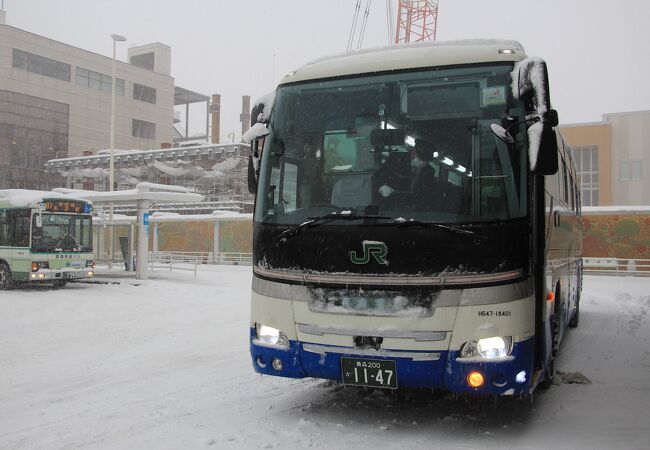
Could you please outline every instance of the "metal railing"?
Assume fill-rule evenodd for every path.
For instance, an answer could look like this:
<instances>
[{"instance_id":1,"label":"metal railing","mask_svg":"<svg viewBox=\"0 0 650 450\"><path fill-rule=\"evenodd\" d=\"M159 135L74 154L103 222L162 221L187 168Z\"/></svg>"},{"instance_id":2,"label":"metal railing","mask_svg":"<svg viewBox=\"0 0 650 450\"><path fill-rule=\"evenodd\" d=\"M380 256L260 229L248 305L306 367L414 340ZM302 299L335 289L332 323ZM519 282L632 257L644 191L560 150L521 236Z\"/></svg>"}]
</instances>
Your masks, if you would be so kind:
<instances>
[{"instance_id":1,"label":"metal railing","mask_svg":"<svg viewBox=\"0 0 650 450\"><path fill-rule=\"evenodd\" d=\"M149 252L149 268L153 271L155 269L184 270L193 271L196 278L197 268L200 265L252 265L252 253L220 252L216 253L210 252L180 252L160 251L158 252Z\"/></svg>"},{"instance_id":2,"label":"metal railing","mask_svg":"<svg viewBox=\"0 0 650 450\"><path fill-rule=\"evenodd\" d=\"M601 258L587 257L583 259L583 270L585 274L596 275L631 276L650 276L650 259L632 259L610 258Z\"/></svg>"}]
</instances>

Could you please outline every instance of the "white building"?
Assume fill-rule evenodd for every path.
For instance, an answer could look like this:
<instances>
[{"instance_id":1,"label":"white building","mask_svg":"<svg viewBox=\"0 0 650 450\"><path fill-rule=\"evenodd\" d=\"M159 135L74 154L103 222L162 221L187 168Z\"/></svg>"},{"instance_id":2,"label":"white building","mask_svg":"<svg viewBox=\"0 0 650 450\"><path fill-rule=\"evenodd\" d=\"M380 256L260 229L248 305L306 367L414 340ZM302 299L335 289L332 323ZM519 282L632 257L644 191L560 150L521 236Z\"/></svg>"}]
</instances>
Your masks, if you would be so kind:
<instances>
[{"instance_id":1,"label":"white building","mask_svg":"<svg viewBox=\"0 0 650 450\"><path fill-rule=\"evenodd\" d=\"M98 150L109 148L112 80L112 58L79 48L6 25L3 13L0 17L0 188L48 188L59 183L52 176L43 174L45 162L51 159L94 153ZM127 49L130 63L118 61L116 68L116 112L115 149L153 149L171 146L173 139L174 105L203 101L208 102L209 98L174 86L174 80L171 75L171 48L159 42ZM175 99L175 90L182 91L180 99Z\"/></svg>"}]
</instances>

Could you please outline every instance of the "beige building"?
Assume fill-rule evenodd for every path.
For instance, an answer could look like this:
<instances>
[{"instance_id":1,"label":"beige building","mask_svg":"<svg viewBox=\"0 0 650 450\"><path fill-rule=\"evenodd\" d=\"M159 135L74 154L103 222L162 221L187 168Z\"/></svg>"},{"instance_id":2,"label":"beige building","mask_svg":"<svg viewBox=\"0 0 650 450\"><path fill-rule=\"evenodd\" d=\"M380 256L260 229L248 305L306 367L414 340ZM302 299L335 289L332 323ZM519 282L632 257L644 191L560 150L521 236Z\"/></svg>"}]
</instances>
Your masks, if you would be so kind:
<instances>
[{"instance_id":1,"label":"beige building","mask_svg":"<svg viewBox=\"0 0 650 450\"><path fill-rule=\"evenodd\" d=\"M607 114L603 115L604 122L611 124L612 130L612 205L650 205L650 110L634 112Z\"/></svg>"},{"instance_id":2,"label":"beige building","mask_svg":"<svg viewBox=\"0 0 650 450\"><path fill-rule=\"evenodd\" d=\"M112 58L91 52L6 25L0 19L0 188L47 188L56 183L51 175L44 176L44 163L51 159L74 156L109 148L112 80ZM116 67L116 118L115 149L155 149L173 142L172 134L174 118L174 80L171 76L171 49L166 45L156 43L128 49L130 64L118 61Z\"/></svg>"},{"instance_id":3,"label":"beige building","mask_svg":"<svg viewBox=\"0 0 650 450\"><path fill-rule=\"evenodd\" d=\"M650 140L650 111L604 114L602 122L565 125L560 128L573 151L581 181L581 189L584 206L616 206L650 205L650 155L648 155L648 144Z\"/></svg>"}]
</instances>

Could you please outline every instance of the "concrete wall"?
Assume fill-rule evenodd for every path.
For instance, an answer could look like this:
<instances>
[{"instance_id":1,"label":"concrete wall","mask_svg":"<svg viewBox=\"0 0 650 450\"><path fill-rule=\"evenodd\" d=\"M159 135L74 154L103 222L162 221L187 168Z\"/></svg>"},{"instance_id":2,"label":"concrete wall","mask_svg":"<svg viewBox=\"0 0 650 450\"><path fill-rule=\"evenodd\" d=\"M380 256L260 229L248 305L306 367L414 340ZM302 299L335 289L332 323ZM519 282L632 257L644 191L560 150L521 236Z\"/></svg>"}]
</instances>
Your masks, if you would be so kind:
<instances>
[{"instance_id":1,"label":"concrete wall","mask_svg":"<svg viewBox=\"0 0 650 450\"><path fill-rule=\"evenodd\" d=\"M83 151L105 149L110 145L110 123L111 93L75 84L76 68L80 67L110 76L112 72L112 58L94 53L5 25L0 25L0 85L2 89L47 99L69 105L69 156L81 155ZM172 142L174 82L172 77L143 69L117 61L116 78L125 79L124 96L116 95L116 149L146 149L159 148L161 143ZM14 48L72 65L71 78L69 82L11 67ZM155 139L132 137L132 118L155 123ZM156 105L133 99L133 83L139 83L156 89Z\"/></svg>"},{"instance_id":2,"label":"concrete wall","mask_svg":"<svg viewBox=\"0 0 650 450\"><path fill-rule=\"evenodd\" d=\"M608 257L626 259L650 259L650 213L646 212L635 213L631 212L609 213L592 213L583 215L583 252L585 257Z\"/></svg>"}]
</instances>

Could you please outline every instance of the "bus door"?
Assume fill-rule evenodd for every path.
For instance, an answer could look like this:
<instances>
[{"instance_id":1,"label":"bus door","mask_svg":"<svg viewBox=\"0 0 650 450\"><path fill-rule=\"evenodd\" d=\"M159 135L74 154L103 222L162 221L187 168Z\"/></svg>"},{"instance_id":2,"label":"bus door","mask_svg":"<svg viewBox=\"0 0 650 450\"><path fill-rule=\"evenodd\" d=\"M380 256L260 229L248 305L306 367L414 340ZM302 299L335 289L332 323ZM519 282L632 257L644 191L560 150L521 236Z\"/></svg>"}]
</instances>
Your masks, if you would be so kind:
<instances>
[{"instance_id":1,"label":"bus door","mask_svg":"<svg viewBox=\"0 0 650 450\"><path fill-rule=\"evenodd\" d=\"M31 214L29 210L10 210L8 216L10 225L11 249L11 271L28 273L31 271L30 236L30 222Z\"/></svg>"}]
</instances>

